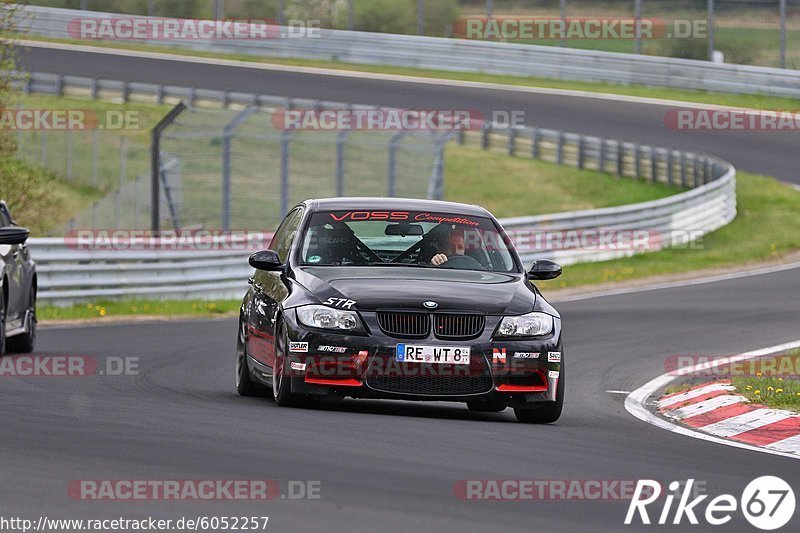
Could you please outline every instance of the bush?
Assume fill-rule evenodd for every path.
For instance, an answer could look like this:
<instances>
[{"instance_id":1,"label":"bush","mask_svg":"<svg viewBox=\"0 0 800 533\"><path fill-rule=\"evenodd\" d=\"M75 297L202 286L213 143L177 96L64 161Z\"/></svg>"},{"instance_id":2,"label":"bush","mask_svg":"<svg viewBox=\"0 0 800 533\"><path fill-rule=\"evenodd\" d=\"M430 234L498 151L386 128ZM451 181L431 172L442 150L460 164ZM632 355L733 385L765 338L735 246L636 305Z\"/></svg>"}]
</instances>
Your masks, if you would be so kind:
<instances>
[{"instance_id":1,"label":"bush","mask_svg":"<svg viewBox=\"0 0 800 533\"><path fill-rule=\"evenodd\" d=\"M416 0L363 0L355 3L355 29L360 31L403 34L411 34L416 33Z\"/></svg>"}]
</instances>

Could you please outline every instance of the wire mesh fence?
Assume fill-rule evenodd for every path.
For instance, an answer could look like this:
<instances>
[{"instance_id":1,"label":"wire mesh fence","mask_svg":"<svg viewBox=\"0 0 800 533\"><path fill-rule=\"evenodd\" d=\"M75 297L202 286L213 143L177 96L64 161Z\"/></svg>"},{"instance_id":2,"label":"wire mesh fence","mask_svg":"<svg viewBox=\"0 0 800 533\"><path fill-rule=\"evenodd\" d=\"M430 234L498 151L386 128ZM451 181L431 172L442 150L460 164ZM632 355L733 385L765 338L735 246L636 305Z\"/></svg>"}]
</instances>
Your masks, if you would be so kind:
<instances>
[{"instance_id":1,"label":"wire mesh fence","mask_svg":"<svg viewBox=\"0 0 800 533\"><path fill-rule=\"evenodd\" d=\"M255 227L274 227L292 205L309 197L354 196L377 196L434 197L430 182L443 177L434 173L434 160L446 134L430 132L357 131L346 130L326 131L292 131L277 129L273 123L274 109L245 108L239 111L194 109L180 116L165 132L161 141L162 151L178 156L181 161L181 179L176 191L183 199L178 221L168 220L169 225L214 227L223 229Z\"/></svg>"},{"instance_id":2,"label":"wire mesh fence","mask_svg":"<svg viewBox=\"0 0 800 533\"><path fill-rule=\"evenodd\" d=\"M309 197L356 196L394 196L441 199L443 194L442 151L451 133L436 131L349 130L282 130L273 118L282 107L236 106L230 109L192 107L165 129L160 139L159 218L161 229L273 229L292 205ZM112 228L151 229L152 201L151 146L139 136L134 139L110 130L97 129L56 131L17 131L18 157L48 169L76 185L94 188L104 197L78 215L56 233L79 229L107 229ZM275 102L292 102L283 98Z\"/></svg>"}]
</instances>

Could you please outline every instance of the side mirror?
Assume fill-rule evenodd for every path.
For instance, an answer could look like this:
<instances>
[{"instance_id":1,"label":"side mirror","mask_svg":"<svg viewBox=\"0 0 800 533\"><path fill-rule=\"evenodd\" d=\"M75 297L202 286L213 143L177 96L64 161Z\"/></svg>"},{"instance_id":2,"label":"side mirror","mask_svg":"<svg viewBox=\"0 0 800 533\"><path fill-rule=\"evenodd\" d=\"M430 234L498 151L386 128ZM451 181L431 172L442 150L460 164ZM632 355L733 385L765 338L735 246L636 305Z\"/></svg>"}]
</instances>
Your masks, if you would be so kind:
<instances>
[{"instance_id":1,"label":"side mirror","mask_svg":"<svg viewBox=\"0 0 800 533\"><path fill-rule=\"evenodd\" d=\"M25 243L31 234L26 228L10 227L0 228L0 245L20 245Z\"/></svg>"},{"instance_id":2,"label":"side mirror","mask_svg":"<svg viewBox=\"0 0 800 533\"><path fill-rule=\"evenodd\" d=\"M283 270L284 266L276 252L272 250L264 250L255 253L249 257L249 264L254 268L258 270L269 271L279 271Z\"/></svg>"},{"instance_id":3,"label":"side mirror","mask_svg":"<svg viewBox=\"0 0 800 533\"><path fill-rule=\"evenodd\" d=\"M544 259L535 261L527 275L529 280L551 280L559 277L562 273L562 267L553 261Z\"/></svg>"}]
</instances>

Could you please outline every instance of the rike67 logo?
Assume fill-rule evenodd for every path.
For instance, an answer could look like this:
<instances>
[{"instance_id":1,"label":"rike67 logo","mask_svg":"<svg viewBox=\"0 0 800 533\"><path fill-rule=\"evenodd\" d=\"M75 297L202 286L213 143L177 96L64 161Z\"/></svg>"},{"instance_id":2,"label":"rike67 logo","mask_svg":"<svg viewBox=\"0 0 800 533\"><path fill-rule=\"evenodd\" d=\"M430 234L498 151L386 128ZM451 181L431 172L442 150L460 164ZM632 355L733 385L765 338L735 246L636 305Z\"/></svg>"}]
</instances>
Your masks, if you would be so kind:
<instances>
[{"instance_id":1,"label":"rike67 logo","mask_svg":"<svg viewBox=\"0 0 800 533\"><path fill-rule=\"evenodd\" d=\"M782 479L774 476L762 476L752 481L746 486L739 499L730 494L723 494L705 502L709 495L696 495L692 500L694 480L689 478L685 484L675 481L671 482L662 507L659 513L655 503L662 495L661 484L653 480L639 480L625 518L625 526L639 521L643 524L648 525L654 522L660 525L680 525L684 518L691 524L696 525L700 523L699 518L704 519L705 523L716 526L723 525L731 521L734 514L740 511L751 525L762 530L775 530L787 524L793 517L796 505L795 496L791 486ZM675 499L678 503L673 509ZM652 516L648 512L656 512Z\"/></svg>"}]
</instances>

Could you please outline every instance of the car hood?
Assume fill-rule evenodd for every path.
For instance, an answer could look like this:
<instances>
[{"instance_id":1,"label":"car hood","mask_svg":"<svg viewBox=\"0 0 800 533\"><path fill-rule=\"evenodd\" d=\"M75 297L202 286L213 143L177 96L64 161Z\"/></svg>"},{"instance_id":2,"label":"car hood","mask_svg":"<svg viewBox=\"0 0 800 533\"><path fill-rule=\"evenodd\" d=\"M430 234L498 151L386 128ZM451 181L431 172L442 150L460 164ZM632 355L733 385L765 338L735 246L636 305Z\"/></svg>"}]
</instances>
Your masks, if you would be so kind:
<instances>
[{"instance_id":1,"label":"car hood","mask_svg":"<svg viewBox=\"0 0 800 533\"><path fill-rule=\"evenodd\" d=\"M438 304L437 311L477 311L490 315L516 315L532 312L536 293L528 286L523 275L478 271L426 268L400 267L303 267L295 271L296 280L324 303L330 298L342 298L356 302L351 308L366 311L395 308L425 310L423 302L434 301Z\"/></svg>"}]
</instances>

